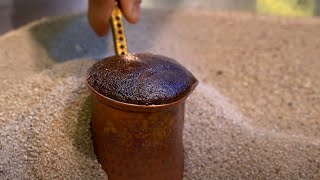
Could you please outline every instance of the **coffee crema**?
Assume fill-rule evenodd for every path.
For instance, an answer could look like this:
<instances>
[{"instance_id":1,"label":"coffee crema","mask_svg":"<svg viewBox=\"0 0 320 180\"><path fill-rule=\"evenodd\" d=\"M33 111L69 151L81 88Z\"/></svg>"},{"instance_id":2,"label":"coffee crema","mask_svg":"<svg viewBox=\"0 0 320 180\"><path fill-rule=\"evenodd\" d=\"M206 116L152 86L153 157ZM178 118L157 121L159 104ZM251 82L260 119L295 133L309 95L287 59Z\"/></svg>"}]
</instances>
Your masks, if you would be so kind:
<instances>
[{"instance_id":1,"label":"coffee crema","mask_svg":"<svg viewBox=\"0 0 320 180\"><path fill-rule=\"evenodd\" d=\"M88 71L87 82L94 90L106 97L122 102L141 105L156 105L173 103L185 97L191 91L193 86L198 82L191 72L176 61L170 58L160 55L156 55L148 53L142 53L138 54L131 54L120 56L113 56L105 58L92 66Z\"/></svg>"}]
</instances>

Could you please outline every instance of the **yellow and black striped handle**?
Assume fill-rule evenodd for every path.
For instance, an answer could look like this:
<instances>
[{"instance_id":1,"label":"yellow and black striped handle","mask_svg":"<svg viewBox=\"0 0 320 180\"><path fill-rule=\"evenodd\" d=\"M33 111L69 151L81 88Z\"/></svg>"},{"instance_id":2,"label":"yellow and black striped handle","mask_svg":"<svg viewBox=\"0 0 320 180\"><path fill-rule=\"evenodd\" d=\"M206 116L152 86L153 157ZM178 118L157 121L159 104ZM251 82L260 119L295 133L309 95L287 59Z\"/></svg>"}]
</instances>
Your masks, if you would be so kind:
<instances>
[{"instance_id":1,"label":"yellow and black striped handle","mask_svg":"<svg viewBox=\"0 0 320 180\"><path fill-rule=\"evenodd\" d=\"M128 54L128 51L126 39L124 28L124 24L122 18L122 14L121 10L119 6L119 2L117 1L115 1L115 5L112 11L110 22L112 30L114 44L115 50L116 55L124 55Z\"/></svg>"}]
</instances>

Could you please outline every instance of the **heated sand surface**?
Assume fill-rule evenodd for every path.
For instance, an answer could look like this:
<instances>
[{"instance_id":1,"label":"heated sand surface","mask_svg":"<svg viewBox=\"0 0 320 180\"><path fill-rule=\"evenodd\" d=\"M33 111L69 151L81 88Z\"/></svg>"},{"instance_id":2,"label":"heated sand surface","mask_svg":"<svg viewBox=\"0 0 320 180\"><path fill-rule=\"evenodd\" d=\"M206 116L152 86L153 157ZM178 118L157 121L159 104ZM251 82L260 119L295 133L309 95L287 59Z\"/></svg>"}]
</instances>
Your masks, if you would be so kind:
<instances>
[{"instance_id":1,"label":"heated sand surface","mask_svg":"<svg viewBox=\"0 0 320 180\"><path fill-rule=\"evenodd\" d=\"M151 11L144 11L141 22L135 26L127 26L128 43L130 52L150 52L171 57L183 64L197 76L200 82L197 88L187 101L184 134L185 156L185 169L184 180L209 179L320 179L320 37L320 19L294 19L258 16L249 14L230 13ZM92 58L100 58L114 54L110 39L98 39L88 27L85 16L79 16L42 20L0 37L0 179L106 179L106 175L101 168L94 155L89 128L91 109L91 100L84 82L86 70L95 62Z\"/></svg>"}]
</instances>

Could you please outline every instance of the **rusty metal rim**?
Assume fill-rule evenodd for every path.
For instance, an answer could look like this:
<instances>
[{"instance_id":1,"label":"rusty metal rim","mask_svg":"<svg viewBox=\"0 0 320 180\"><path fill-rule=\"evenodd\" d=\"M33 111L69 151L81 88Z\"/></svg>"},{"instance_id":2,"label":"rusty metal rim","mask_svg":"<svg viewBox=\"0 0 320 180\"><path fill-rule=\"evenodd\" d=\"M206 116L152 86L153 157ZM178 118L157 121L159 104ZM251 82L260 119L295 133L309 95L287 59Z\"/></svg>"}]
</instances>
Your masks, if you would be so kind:
<instances>
[{"instance_id":1,"label":"rusty metal rim","mask_svg":"<svg viewBox=\"0 0 320 180\"><path fill-rule=\"evenodd\" d=\"M168 110L173 108L177 105L181 103L186 100L186 99L192 92L198 84L198 81L192 85L190 92L187 94L182 98L177 101L168 104L152 105L142 105L126 103L115 100L107 97L101 94L95 90L89 85L87 80L86 79L86 84L89 89L97 100L104 104L108 106L111 106L120 109L129 111L142 112L154 112Z\"/></svg>"}]
</instances>

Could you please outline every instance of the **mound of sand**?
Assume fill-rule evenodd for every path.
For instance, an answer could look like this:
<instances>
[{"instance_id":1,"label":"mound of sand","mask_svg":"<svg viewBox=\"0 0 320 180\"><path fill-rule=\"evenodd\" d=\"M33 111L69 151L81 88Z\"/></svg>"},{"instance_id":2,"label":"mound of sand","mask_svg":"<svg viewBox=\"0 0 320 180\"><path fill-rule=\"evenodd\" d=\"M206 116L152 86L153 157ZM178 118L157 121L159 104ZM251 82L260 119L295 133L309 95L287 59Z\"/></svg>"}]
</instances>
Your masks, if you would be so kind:
<instances>
[{"instance_id":1,"label":"mound of sand","mask_svg":"<svg viewBox=\"0 0 320 180\"><path fill-rule=\"evenodd\" d=\"M151 52L168 56L178 60L194 73L200 80L198 87L187 101L184 135L185 155L185 170L184 179L320 179L320 97L320 71L319 52L320 21L316 19L303 19L299 20L241 14L198 12L183 12L145 11L141 23L136 26L127 26L129 50L133 52ZM106 175L101 168L93 151L89 126L91 110L91 100L84 82L86 71L96 61L87 58L92 57L99 58L113 54L111 40L98 39L90 29L84 16L75 16L38 21L14 32L7 33L0 40L0 179L106 179Z\"/></svg>"}]
</instances>

